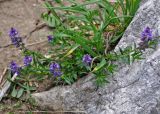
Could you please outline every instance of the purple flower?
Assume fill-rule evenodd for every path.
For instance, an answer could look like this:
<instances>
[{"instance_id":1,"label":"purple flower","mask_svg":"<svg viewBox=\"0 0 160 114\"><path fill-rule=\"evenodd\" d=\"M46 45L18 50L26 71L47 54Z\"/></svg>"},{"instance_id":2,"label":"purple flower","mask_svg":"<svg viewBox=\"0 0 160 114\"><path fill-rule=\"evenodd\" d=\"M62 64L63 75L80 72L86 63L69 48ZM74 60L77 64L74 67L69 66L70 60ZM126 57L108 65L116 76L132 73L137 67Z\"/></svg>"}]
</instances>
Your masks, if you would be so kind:
<instances>
[{"instance_id":1,"label":"purple flower","mask_svg":"<svg viewBox=\"0 0 160 114\"><path fill-rule=\"evenodd\" d=\"M29 66L30 65L32 61L32 57L30 56L25 56L23 61L25 66Z\"/></svg>"},{"instance_id":2,"label":"purple flower","mask_svg":"<svg viewBox=\"0 0 160 114\"><path fill-rule=\"evenodd\" d=\"M50 66L50 72L56 77L57 76L61 76L62 74L60 66L58 63L52 63Z\"/></svg>"},{"instance_id":3,"label":"purple flower","mask_svg":"<svg viewBox=\"0 0 160 114\"><path fill-rule=\"evenodd\" d=\"M153 37L151 29L148 27L146 27L143 31L141 35L141 40L144 41L148 41L152 40Z\"/></svg>"},{"instance_id":4,"label":"purple flower","mask_svg":"<svg viewBox=\"0 0 160 114\"><path fill-rule=\"evenodd\" d=\"M53 37L54 36L50 35L46 37L48 37L48 42L52 42L53 38Z\"/></svg>"},{"instance_id":5,"label":"purple flower","mask_svg":"<svg viewBox=\"0 0 160 114\"><path fill-rule=\"evenodd\" d=\"M21 47L20 46L22 42L22 38L18 36L18 33L16 29L15 28L11 28L9 32L9 35L13 44L17 47Z\"/></svg>"},{"instance_id":6,"label":"purple flower","mask_svg":"<svg viewBox=\"0 0 160 114\"><path fill-rule=\"evenodd\" d=\"M92 58L89 54L85 54L87 55L84 55L82 60L84 64L85 63L87 65L91 64L92 60Z\"/></svg>"},{"instance_id":7,"label":"purple flower","mask_svg":"<svg viewBox=\"0 0 160 114\"><path fill-rule=\"evenodd\" d=\"M9 36L12 38L17 37L18 33L18 31L14 28L12 27L9 32Z\"/></svg>"},{"instance_id":8,"label":"purple flower","mask_svg":"<svg viewBox=\"0 0 160 114\"><path fill-rule=\"evenodd\" d=\"M20 74L20 69L21 69L13 60L10 64L10 68L12 73L15 74L15 73Z\"/></svg>"}]
</instances>

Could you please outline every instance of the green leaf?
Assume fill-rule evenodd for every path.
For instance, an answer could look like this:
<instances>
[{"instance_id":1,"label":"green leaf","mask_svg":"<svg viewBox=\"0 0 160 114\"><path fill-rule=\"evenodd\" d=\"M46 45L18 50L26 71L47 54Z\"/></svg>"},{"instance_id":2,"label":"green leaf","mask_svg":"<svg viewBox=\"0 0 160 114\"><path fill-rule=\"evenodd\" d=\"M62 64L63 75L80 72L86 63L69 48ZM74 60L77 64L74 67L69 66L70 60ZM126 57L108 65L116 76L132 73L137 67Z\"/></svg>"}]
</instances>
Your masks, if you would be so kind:
<instances>
[{"instance_id":1,"label":"green leaf","mask_svg":"<svg viewBox=\"0 0 160 114\"><path fill-rule=\"evenodd\" d=\"M113 13L114 9L113 5L111 5L111 3L109 1L105 0L101 1L103 2L99 2L99 5L102 7L106 9L106 13L108 13L111 17L115 17L116 16L114 12Z\"/></svg>"},{"instance_id":2,"label":"green leaf","mask_svg":"<svg viewBox=\"0 0 160 114\"><path fill-rule=\"evenodd\" d=\"M107 63L105 59L103 58L101 62L99 63L101 64L99 64L94 68L92 72L98 71L99 70L107 64L105 63Z\"/></svg>"},{"instance_id":3,"label":"green leaf","mask_svg":"<svg viewBox=\"0 0 160 114\"><path fill-rule=\"evenodd\" d=\"M99 87L101 87L105 85L105 84L109 82L106 78L108 78L104 75L98 74L96 76L96 85Z\"/></svg>"},{"instance_id":4,"label":"green leaf","mask_svg":"<svg viewBox=\"0 0 160 114\"><path fill-rule=\"evenodd\" d=\"M45 7L50 11L52 12L50 14L46 13L42 13L41 17L42 17L47 24L51 27L60 26L58 25L62 24L60 17L59 17L53 8L53 7L49 2L45 2Z\"/></svg>"},{"instance_id":5,"label":"green leaf","mask_svg":"<svg viewBox=\"0 0 160 114\"><path fill-rule=\"evenodd\" d=\"M48 15L47 13L43 13L41 16L43 19L48 25L48 26L53 27L59 26L60 24L59 18L58 20L53 14Z\"/></svg>"},{"instance_id":6,"label":"green leaf","mask_svg":"<svg viewBox=\"0 0 160 114\"><path fill-rule=\"evenodd\" d=\"M109 64L107 67L107 71L112 74L114 73L117 67L117 65L113 64Z\"/></svg>"},{"instance_id":7,"label":"green leaf","mask_svg":"<svg viewBox=\"0 0 160 114\"><path fill-rule=\"evenodd\" d=\"M102 51L104 44L104 37L102 37L102 32L98 31L99 32L95 33L95 35L93 39L94 43L95 41L97 51L100 52Z\"/></svg>"},{"instance_id":8,"label":"green leaf","mask_svg":"<svg viewBox=\"0 0 160 114\"><path fill-rule=\"evenodd\" d=\"M72 47L62 58L66 57L72 54L80 45L78 44L73 45Z\"/></svg>"},{"instance_id":9,"label":"green leaf","mask_svg":"<svg viewBox=\"0 0 160 114\"><path fill-rule=\"evenodd\" d=\"M62 3L62 1L60 0L52 0L58 3Z\"/></svg>"},{"instance_id":10,"label":"green leaf","mask_svg":"<svg viewBox=\"0 0 160 114\"><path fill-rule=\"evenodd\" d=\"M17 97L18 98L20 98L23 94L24 90L25 89L21 88L18 90Z\"/></svg>"},{"instance_id":11,"label":"green leaf","mask_svg":"<svg viewBox=\"0 0 160 114\"><path fill-rule=\"evenodd\" d=\"M68 77L64 76L64 78L63 78L66 83L70 85L73 83L71 81Z\"/></svg>"},{"instance_id":12,"label":"green leaf","mask_svg":"<svg viewBox=\"0 0 160 114\"><path fill-rule=\"evenodd\" d=\"M98 3L102 1L100 0L92 0L90 1L85 2L82 4L80 4L73 7L74 6L70 7L72 6L67 7L69 6L63 7L52 7L52 9L62 10L71 11L76 11L77 13L77 11L81 9L73 10L70 9L74 8L72 9L76 8L74 9L79 8L81 8L79 7L85 6ZM82 8L81 10L83 10ZM84 8L85 7L83 7L83 8ZM81 11L79 11L79 12L80 12ZM82 13L83 13L83 12L82 11Z\"/></svg>"},{"instance_id":13,"label":"green leaf","mask_svg":"<svg viewBox=\"0 0 160 114\"><path fill-rule=\"evenodd\" d=\"M88 46L91 42L88 40L84 38L77 33L77 35L75 31L69 30L68 31L66 30L68 33L68 35L70 38L71 39L81 46L82 46L84 50L85 50L90 54L93 56L94 56L98 55L91 49L93 48ZM73 35L72 36L72 34L73 34Z\"/></svg>"},{"instance_id":14,"label":"green leaf","mask_svg":"<svg viewBox=\"0 0 160 114\"><path fill-rule=\"evenodd\" d=\"M84 50L85 50L90 54L93 56L94 56L98 55L86 44L88 43L85 43L81 38L77 39L79 38L74 38L75 41L82 46Z\"/></svg>"},{"instance_id":15,"label":"green leaf","mask_svg":"<svg viewBox=\"0 0 160 114\"><path fill-rule=\"evenodd\" d=\"M14 88L17 86L14 86L11 94L12 97L16 97L17 93L17 90Z\"/></svg>"}]
</instances>

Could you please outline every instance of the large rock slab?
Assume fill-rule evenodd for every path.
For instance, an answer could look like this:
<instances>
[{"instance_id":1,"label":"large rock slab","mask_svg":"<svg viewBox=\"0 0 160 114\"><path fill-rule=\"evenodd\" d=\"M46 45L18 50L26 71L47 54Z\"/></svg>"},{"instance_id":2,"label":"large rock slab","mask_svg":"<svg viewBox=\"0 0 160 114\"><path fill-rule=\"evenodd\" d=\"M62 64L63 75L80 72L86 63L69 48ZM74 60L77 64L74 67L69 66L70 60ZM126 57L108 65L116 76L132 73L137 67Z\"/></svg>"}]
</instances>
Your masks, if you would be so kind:
<instances>
[{"instance_id":1,"label":"large rock slab","mask_svg":"<svg viewBox=\"0 0 160 114\"><path fill-rule=\"evenodd\" d=\"M48 108L53 110L57 110L84 111L88 114L160 114L160 50L159 46L156 50L152 50L148 49L144 52L145 59L134 63L131 65L120 65L119 70L115 73L113 77L110 78L110 83L105 86L105 87L97 89L94 83L94 76L90 75L83 78L74 84L70 86L59 86L55 87L48 91L33 94L32 96L34 97L38 104L42 108ZM147 26L151 27L155 36L160 35L160 31L158 31L160 27L160 0L143 0L139 9L137 13L132 22L127 29L121 41L117 46L123 48L135 42L138 43L140 38L141 31Z\"/></svg>"}]
</instances>

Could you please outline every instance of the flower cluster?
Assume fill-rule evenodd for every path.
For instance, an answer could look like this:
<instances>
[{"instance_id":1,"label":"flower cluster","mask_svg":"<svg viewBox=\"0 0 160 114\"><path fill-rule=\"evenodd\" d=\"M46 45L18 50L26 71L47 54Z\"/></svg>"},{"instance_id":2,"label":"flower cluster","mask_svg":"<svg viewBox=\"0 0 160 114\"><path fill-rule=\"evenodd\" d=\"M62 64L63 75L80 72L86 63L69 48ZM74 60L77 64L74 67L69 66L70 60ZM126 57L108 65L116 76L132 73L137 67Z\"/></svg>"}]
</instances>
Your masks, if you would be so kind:
<instances>
[{"instance_id":1,"label":"flower cluster","mask_svg":"<svg viewBox=\"0 0 160 114\"><path fill-rule=\"evenodd\" d=\"M21 47L20 46L22 42L22 38L18 36L18 32L15 28L11 28L9 32L9 35L13 44L17 47Z\"/></svg>"},{"instance_id":2,"label":"flower cluster","mask_svg":"<svg viewBox=\"0 0 160 114\"><path fill-rule=\"evenodd\" d=\"M23 45L21 37L18 36L18 32L15 28L11 28L9 32L9 37L10 37L12 42L16 47L20 47L21 45L22 43ZM12 73L15 74L15 73L20 74L20 71L21 67L19 67L13 60L10 64L10 68ZM32 61L32 57L30 56L25 56L23 60L24 64L24 66L29 66L30 65Z\"/></svg>"},{"instance_id":3,"label":"flower cluster","mask_svg":"<svg viewBox=\"0 0 160 114\"><path fill-rule=\"evenodd\" d=\"M55 77L63 75L62 74L61 69L59 64L55 62L56 63L52 63L50 66L50 71Z\"/></svg>"},{"instance_id":4,"label":"flower cluster","mask_svg":"<svg viewBox=\"0 0 160 114\"><path fill-rule=\"evenodd\" d=\"M19 67L13 60L10 64L10 68L12 73L13 74L17 73L19 76L21 68L22 67ZM30 65L32 61L32 57L30 56L25 56L23 62L24 62L24 66L29 66Z\"/></svg>"},{"instance_id":5,"label":"flower cluster","mask_svg":"<svg viewBox=\"0 0 160 114\"><path fill-rule=\"evenodd\" d=\"M30 65L32 61L32 57L30 56L25 56L23 60L25 66L29 66Z\"/></svg>"},{"instance_id":6,"label":"flower cluster","mask_svg":"<svg viewBox=\"0 0 160 114\"><path fill-rule=\"evenodd\" d=\"M141 41L144 41L142 42L147 41L147 42L151 40L152 40L153 37L151 29L148 27L146 27L142 32L141 37Z\"/></svg>"},{"instance_id":7,"label":"flower cluster","mask_svg":"<svg viewBox=\"0 0 160 114\"><path fill-rule=\"evenodd\" d=\"M52 35L48 35L50 36L47 36L48 40L48 42L52 42L53 40L54 39Z\"/></svg>"},{"instance_id":8,"label":"flower cluster","mask_svg":"<svg viewBox=\"0 0 160 114\"><path fill-rule=\"evenodd\" d=\"M18 36L18 32L15 28L11 28L9 34L10 37L13 38Z\"/></svg>"},{"instance_id":9,"label":"flower cluster","mask_svg":"<svg viewBox=\"0 0 160 114\"><path fill-rule=\"evenodd\" d=\"M21 66L20 68L13 60L10 64L11 73L14 74L16 73L18 76L20 73Z\"/></svg>"},{"instance_id":10,"label":"flower cluster","mask_svg":"<svg viewBox=\"0 0 160 114\"><path fill-rule=\"evenodd\" d=\"M92 60L92 58L89 54L85 54L87 55L84 55L82 60L84 64L88 65L91 64Z\"/></svg>"}]
</instances>

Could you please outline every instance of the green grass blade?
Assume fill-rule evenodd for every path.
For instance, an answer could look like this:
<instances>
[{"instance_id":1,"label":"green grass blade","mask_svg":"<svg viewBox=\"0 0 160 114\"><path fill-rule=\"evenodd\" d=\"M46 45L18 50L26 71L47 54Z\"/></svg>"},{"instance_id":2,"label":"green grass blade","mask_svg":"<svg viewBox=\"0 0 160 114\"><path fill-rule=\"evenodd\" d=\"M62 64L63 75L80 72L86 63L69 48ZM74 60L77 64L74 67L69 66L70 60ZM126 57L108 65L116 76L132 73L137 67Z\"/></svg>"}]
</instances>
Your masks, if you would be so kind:
<instances>
[{"instance_id":1,"label":"green grass blade","mask_svg":"<svg viewBox=\"0 0 160 114\"><path fill-rule=\"evenodd\" d=\"M107 64L105 63L107 63L105 59L103 58L101 62L99 62L101 63L97 65L92 71L93 72L95 72L99 70L103 67L105 67L103 66Z\"/></svg>"},{"instance_id":2,"label":"green grass blade","mask_svg":"<svg viewBox=\"0 0 160 114\"><path fill-rule=\"evenodd\" d=\"M78 44L73 45L72 48L61 58L64 58L72 54L80 45Z\"/></svg>"}]
</instances>

